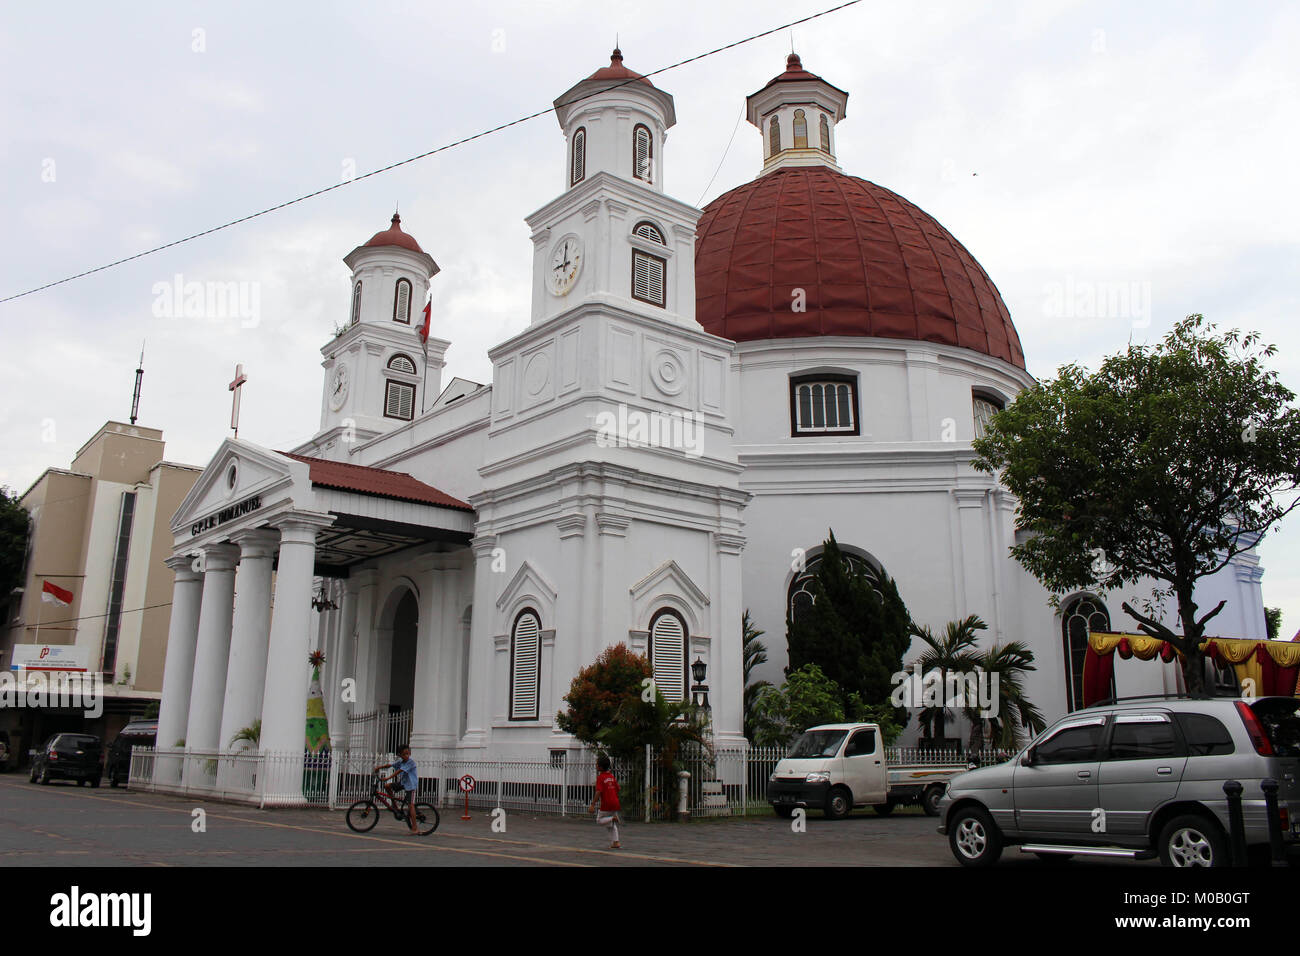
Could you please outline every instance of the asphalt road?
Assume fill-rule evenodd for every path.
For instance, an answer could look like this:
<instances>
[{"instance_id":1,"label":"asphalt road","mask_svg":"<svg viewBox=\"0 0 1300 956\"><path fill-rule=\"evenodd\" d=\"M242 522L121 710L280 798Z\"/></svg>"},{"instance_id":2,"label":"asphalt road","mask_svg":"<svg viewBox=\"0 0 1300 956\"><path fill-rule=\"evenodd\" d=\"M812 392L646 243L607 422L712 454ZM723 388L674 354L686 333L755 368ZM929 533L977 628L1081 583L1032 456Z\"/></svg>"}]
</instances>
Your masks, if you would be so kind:
<instances>
[{"instance_id":1,"label":"asphalt road","mask_svg":"<svg viewBox=\"0 0 1300 956\"><path fill-rule=\"evenodd\" d=\"M587 817L574 819L506 813L504 833L493 832L491 815L475 811L472 821L462 821L458 810L443 809L439 830L427 837L414 837L386 813L372 832L361 836L347 829L342 810L267 810L102 787L97 790L60 781L41 787L14 773L0 776L0 856L8 866L375 866L642 866L957 866L933 818L903 814L882 818L867 810L837 822L809 813L804 833L774 816L705 821L685 825L630 823L621 826L622 850L606 849L606 831ZM1014 850L1007 851L1000 866L1009 868L1100 865L1086 860L1068 864L1044 863ZM196 810L201 810L205 829L195 832Z\"/></svg>"}]
</instances>

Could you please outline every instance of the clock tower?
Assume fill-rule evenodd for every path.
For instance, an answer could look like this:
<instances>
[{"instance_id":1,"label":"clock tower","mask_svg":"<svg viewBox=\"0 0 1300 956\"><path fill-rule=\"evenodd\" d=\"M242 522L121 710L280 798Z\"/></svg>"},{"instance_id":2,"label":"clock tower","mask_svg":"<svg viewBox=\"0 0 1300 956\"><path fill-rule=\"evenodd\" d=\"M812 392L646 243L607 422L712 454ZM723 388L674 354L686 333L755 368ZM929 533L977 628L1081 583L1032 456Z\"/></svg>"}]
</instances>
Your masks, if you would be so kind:
<instances>
[{"instance_id":1,"label":"clock tower","mask_svg":"<svg viewBox=\"0 0 1300 956\"><path fill-rule=\"evenodd\" d=\"M437 264L401 226L400 216L394 213L389 229L380 232L343 258L352 272L349 310L341 331L322 350L325 377L321 410L321 429L312 441L317 455L345 461L352 446L403 425L417 417L431 398L425 395L426 388L438 395L447 341L430 337L425 348L418 334L423 324L423 310L432 277L440 270Z\"/></svg>"}]
</instances>

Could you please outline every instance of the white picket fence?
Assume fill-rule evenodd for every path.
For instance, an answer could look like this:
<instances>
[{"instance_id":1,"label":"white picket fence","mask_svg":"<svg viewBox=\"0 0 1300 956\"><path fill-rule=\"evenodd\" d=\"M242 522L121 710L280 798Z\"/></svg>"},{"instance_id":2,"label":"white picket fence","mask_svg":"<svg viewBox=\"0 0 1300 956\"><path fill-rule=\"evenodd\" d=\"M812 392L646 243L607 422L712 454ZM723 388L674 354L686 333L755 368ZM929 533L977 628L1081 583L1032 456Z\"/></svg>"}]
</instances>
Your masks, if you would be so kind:
<instances>
[{"instance_id":1,"label":"white picket fence","mask_svg":"<svg viewBox=\"0 0 1300 956\"><path fill-rule=\"evenodd\" d=\"M133 748L129 784L135 789L188 794L265 806L320 806L342 809L371 794L374 767L394 762L392 751L351 749L315 754L246 751L234 753L168 748ZM744 815L767 808L767 780L785 753L784 748L683 748L668 762L649 746L636 760L614 762L625 816L648 821L672 819L683 809L692 816ZM492 760L465 758L455 751L418 749L412 752L420 779L419 796L443 807L485 811L499 807L515 813L567 815L584 814L594 794L597 755L585 749L551 750L545 760L506 759ZM985 750L977 754L895 748L886 749L888 764L996 763L1010 756L1002 751ZM467 776L474 778L473 790L462 792L458 781Z\"/></svg>"}]
</instances>

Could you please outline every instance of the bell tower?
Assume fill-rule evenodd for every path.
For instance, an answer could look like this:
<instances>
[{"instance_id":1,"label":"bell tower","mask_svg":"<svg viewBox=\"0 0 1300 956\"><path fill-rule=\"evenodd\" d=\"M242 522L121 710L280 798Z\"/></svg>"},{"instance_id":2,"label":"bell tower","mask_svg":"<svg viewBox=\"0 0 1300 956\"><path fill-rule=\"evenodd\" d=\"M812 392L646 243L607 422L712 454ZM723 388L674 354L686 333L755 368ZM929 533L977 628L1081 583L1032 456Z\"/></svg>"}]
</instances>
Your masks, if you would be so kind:
<instances>
[{"instance_id":1,"label":"bell tower","mask_svg":"<svg viewBox=\"0 0 1300 956\"><path fill-rule=\"evenodd\" d=\"M848 93L833 86L818 76L803 69L799 55L792 53L787 58L786 71L775 77L761 90L747 97L747 120L762 132L764 146L762 175L782 167L819 165L842 171L835 161L834 128L845 116Z\"/></svg>"},{"instance_id":2,"label":"bell tower","mask_svg":"<svg viewBox=\"0 0 1300 956\"><path fill-rule=\"evenodd\" d=\"M425 388L438 394L447 341L430 337L422 344L423 309L432 279L440 267L402 227L400 216L394 212L389 226L343 258L351 271L349 308L341 331L321 349L325 374L321 408L321 429L313 440L318 455L345 461L352 446L400 426L418 416L426 401Z\"/></svg>"}]
</instances>

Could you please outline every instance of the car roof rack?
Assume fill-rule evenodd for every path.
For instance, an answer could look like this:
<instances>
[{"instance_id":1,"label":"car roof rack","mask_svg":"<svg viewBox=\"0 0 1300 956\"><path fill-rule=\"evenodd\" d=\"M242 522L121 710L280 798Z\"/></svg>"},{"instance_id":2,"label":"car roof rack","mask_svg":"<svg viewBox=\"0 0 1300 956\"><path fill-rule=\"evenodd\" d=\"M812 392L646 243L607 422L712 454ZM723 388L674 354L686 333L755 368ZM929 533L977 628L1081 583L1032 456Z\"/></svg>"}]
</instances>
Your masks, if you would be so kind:
<instances>
[{"instance_id":1,"label":"car roof rack","mask_svg":"<svg viewBox=\"0 0 1300 956\"><path fill-rule=\"evenodd\" d=\"M1215 700L1234 699L1233 697L1202 694L1174 693L1158 694L1137 695L1113 698L1107 698L1095 702L1082 709L1090 709L1102 706L1107 706L1125 702L1151 700Z\"/></svg>"}]
</instances>

